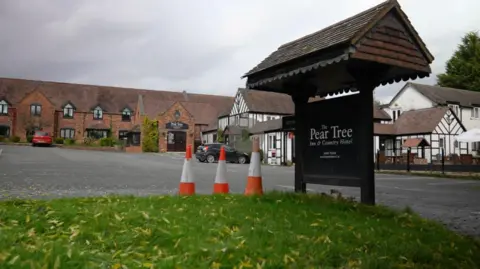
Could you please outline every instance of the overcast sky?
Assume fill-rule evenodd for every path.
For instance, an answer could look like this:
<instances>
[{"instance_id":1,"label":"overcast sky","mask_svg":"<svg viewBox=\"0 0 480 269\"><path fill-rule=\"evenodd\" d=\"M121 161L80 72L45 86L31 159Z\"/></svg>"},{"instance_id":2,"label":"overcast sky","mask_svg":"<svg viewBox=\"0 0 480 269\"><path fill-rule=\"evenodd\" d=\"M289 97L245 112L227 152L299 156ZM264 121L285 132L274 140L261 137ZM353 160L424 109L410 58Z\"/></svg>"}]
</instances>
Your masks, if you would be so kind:
<instances>
[{"instance_id":1,"label":"overcast sky","mask_svg":"<svg viewBox=\"0 0 480 269\"><path fill-rule=\"evenodd\" d=\"M0 0L0 76L22 78L164 90L183 90L215 94L233 95L239 87L245 87L245 81L239 78L282 44L311 33L382 2L381 0L338 0L334 1L318 0L250 0L232 1L210 0L206 1L116 0ZM465 32L480 29L480 0L399 0L400 4L435 57L433 73L443 72L445 62L451 55ZM385 102L402 86L404 82L376 89L376 97ZM435 74L429 79L417 82L434 83Z\"/></svg>"}]
</instances>

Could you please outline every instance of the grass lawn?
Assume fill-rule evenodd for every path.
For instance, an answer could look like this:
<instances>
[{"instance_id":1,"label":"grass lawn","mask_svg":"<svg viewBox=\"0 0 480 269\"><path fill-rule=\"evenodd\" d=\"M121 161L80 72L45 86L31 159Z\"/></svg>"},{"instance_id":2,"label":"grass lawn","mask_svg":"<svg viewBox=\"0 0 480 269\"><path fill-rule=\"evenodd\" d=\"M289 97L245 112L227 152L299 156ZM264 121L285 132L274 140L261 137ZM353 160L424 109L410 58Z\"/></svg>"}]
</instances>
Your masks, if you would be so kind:
<instances>
[{"instance_id":1,"label":"grass lawn","mask_svg":"<svg viewBox=\"0 0 480 269\"><path fill-rule=\"evenodd\" d=\"M258 268L480 268L480 243L444 229L441 225L422 219L408 211L398 213L382 207L368 207L351 202L335 200L325 196L270 193L261 197L229 196L198 196L188 197L168 196L79 198L36 201L15 200L0 202L0 268L70 268Z\"/></svg>"}]
</instances>

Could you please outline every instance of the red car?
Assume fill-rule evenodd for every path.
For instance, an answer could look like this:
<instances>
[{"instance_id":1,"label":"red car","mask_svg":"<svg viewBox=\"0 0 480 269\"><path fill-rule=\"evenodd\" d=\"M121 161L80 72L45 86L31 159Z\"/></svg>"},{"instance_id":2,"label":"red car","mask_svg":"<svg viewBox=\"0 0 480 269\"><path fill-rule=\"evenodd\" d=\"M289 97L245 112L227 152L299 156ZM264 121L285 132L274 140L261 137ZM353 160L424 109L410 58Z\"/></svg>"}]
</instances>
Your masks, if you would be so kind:
<instances>
[{"instance_id":1,"label":"red car","mask_svg":"<svg viewBox=\"0 0 480 269\"><path fill-rule=\"evenodd\" d=\"M35 131L34 135L32 139L32 146L43 145L47 146L51 146L53 142L53 139L48 132L40 131Z\"/></svg>"}]
</instances>

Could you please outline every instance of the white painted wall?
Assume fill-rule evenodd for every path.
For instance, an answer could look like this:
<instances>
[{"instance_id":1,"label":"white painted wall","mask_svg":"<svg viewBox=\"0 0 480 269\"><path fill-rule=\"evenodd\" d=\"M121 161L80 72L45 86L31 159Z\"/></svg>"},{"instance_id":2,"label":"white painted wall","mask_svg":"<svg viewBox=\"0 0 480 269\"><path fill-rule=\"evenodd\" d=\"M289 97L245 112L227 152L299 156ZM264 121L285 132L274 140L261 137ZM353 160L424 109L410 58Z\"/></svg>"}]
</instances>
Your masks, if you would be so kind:
<instances>
[{"instance_id":1,"label":"white painted wall","mask_svg":"<svg viewBox=\"0 0 480 269\"><path fill-rule=\"evenodd\" d=\"M214 134L216 134L216 132L208 132L206 133L202 133L202 141L206 143L213 143L217 141L214 141Z\"/></svg>"},{"instance_id":2,"label":"white painted wall","mask_svg":"<svg viewBox=\"0 0 480 269\"><path fill-rule=\"evenodd\" d=\"M261 134L256 136L259 137L260 148L264 151L264 162L265 162L271 165L280 165L283 160L283 148L286 134L286 151L285 149L286 160L292 162L293 158L292 146L293 140L288 137L288 132L273 132L275 133ZM273 145L272 140L269 140L269 137L275 137L276 141L276 145ZM273 151L277 152L274 157Z\"/></svg>"},{"instance_id":3,"label":"white painted wall","mask_svg":"<svg viewBox=\"0 0 480 269\"><path fill-rule=\"evenodd\" d=\"M394 117L394 112L399 113L395 111L400 111L400 115L404 111L414 110L421 109L430 108L435 106L434 102L427 98L411 86L406 86L402 93L395 98L389 107L383 109L387 112L392 119L392 124Z\"/></svg>"}]
</instances>

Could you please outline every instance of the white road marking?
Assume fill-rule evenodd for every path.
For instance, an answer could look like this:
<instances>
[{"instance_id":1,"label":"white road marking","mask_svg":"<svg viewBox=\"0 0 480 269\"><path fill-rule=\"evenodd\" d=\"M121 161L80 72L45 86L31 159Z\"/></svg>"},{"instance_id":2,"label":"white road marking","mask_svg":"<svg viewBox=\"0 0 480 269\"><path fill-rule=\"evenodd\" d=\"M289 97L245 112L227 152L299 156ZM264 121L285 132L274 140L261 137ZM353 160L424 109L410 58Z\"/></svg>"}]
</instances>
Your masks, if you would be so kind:
<instances>
[{"instance_id":1,"label":"white road marking","mask_svg":"<svg viewBox=\"0 0 480 269\"><path fill-rule=\"evenodd\" d=\"M0 149L0 157L3 151L3 149Z\"/></svg>"}]
</instances>

